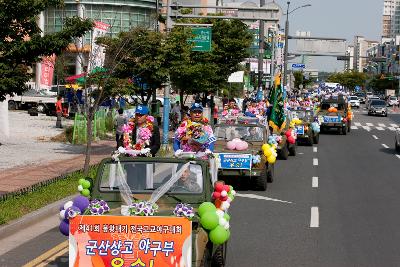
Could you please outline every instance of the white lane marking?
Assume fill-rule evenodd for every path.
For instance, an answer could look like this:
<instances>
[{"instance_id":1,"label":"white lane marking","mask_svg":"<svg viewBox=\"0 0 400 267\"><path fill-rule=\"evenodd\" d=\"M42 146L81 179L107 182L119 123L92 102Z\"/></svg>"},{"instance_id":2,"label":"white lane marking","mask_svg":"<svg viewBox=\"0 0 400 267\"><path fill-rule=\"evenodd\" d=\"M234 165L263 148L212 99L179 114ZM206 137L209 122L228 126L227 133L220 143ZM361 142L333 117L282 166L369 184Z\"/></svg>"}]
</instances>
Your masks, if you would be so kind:
<instances>
[{"instance_id":1,"label":"white lane marking","mask_svg":"<svg viewBox=\"0 0 400 267\"><path fill-rule=\"evenodd\" d=\"M301 155L305 154L302 152L297 153L300 155Z\"/></svg>"},{"instance_id":2,"label":"white lane marking","mask_svg":"<svg viewBox=\"0 0 400 267\"><path fill-rule=\"evenodd\" d=\"M377 124L381 127L386 127L385 124L381 123L379 123Z\"/></svg>"},{"instance_id":3,"label":"white lane marking","mask_svg":"<svg viewBox=\"0 0 400 267\"><path fill-rule=\"evenodd\" d=\"M361 123L357 122L354 123L355 126L360 126L358 127L362 126Z\"/></svg>"},{"instance_id":4,"label":"white lane marking","mask_svg":"<svg viewBox=\"0 0 400 267\"><path fill-rule=\"evenodd\" d=\"M383 144L381 145L385 148L389 148L386 144Z\"/></svg>"},{"instance_id":5,"label":"white lane marking","mask_svg":"<svg viewBox=\"0 0 400 267\"><path fill-rule=\"evenodd\" d=\"M351 126L352 131L353 130L357 130L359 128L356 126Z\"/></svg>"},{"instance_id":6,"label":"white lane marking","mask_svg":"<svg viewBox=\"0 0 400 267\"><path fill-rule=\"evenodd\" d=\"M318 228L319 226L319 208L317 207L311 207L311 214L310 227L313 228Z\"/></svg>"},{"instance_id":7,"label":"white lane marking","mask_svg":"<svg viewBox=\"0 0 400 267\"><path fill-rule=\"evenodd\" d=\"M362 128L369 132L370 131L371 131L370 127L368 126L362 126Z\"/></svg>"},{"instance_id":8,"label":"white lane marking","mask_svg":"<svg viewBox=\"0 0 400 267\"><path fill-rule=\"evenodd\" d=\"M395 127L399 127L395 124L390 124L391 126L397 128Z\"/></svg>"},{"instance_id":9,"label":"white lane marking","mask_svg":"<svg viewBox=\"0 0 400 267\"><path fill-rule=\"evenodd\" d=\"M376 129L380 131L384 131L384 128L380 127L376 127Z\"/></svg>"},{"instance_id":10,"label":"white lane marking","mask_svg":"<svg viewBox=\"0 0 400 267\"><path fill-rule=\"evenodd\" d=\"M378 139L379 139L376 135L372 135L373 138L377 140Z\"/></svg>"},{"instance_id":11,"label":"white lane marking","mask_svg":"<svg viewBox=\"0 0 400 267\"><path fill-rule=\"evenodd\" d=\"M314 153L318 152L318 147L313 147L313 152L316 152Z\"/></svg>"},{"instance_id":12,"label":"white lane marking","mask_svg":"<svg viewBox=\"0 0 400 267\"><path fill-rule=\"evenodd\" d=\"M396 131L396 127L388 127L388 129L392 131Z\"/></svg>"},{"instance_id":13,"label":"white lane marking","mask_svg":"<svg viewBox=\"0 0 400 267\"><path fill-rule=\"evenodd\" d=\"M372 127L374 125L371 123L366 123L367 126Z\"/></svg>"},{"instance_id":14,"label":"white lane marking","mask_svg":"<svg viewBox=\"0 0 400 267\"><path fill-rule=\"evenodd\" d=\"M318 177L312 177L312 187L314 188L318 188Z\"/></svg>"},{"instance_id":15,"label":"white lane marking","mask_svg":"<svg viewBox=\"0 0 400 267\"><path fill-rule=\"evenodd\" d=\"M313 164L314 166L318 166L318 158L313 158Z\"/></svg>"},{"instance_id":16,"label":"white lane marking","mask_svg":"<svg viewBox=\"0 0 400 267\"><path fill-rule=\"evenodd\" d=\"M396 154L396 157L400 159L400 155L398 154Z\"/></svg>"},{"instance_id":17,"label":"white lane marking","mask_svg":"<svg viewBox=\"0 0 400 267\"><path fill-rule=\"evenodd\" d=\"M271 201L285 203L292 204L292 202L286 201L281 200L267 197L257 195L253 194L243 194L237 193L235 196L247 198L256 199Z\"/></svg>"}]
</instances>

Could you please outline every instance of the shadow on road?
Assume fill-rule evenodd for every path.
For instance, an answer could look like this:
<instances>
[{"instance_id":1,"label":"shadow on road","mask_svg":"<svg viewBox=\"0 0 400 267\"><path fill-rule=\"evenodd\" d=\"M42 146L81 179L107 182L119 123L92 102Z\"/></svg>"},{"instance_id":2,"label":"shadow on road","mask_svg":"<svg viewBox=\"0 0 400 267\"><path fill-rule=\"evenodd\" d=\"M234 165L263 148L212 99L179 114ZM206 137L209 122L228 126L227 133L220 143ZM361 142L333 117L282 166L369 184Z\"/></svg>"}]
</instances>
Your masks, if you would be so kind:
<instances>
[{"instance_id":1,"label":"shadow on road","mask_svg":"<svg viewBox=\"0 0 400 267\"><path fill-rule=\"evenodd\" d=\"M51 267L50 266L64 267L68 267L69 265L68 259L69 261L68 255L58 256L54 261L49 261L47 266Z\"/></svg>"},{"instance_id":2,"label":"shadow on road","mask_svg":"<svg viewBox=\"0 0 400 267\"><path fill-rule=\"evenodd\" d=\"M380 151L381 152L392 155L398 154L397 153L394 147L390 147L388 148L381 148Z\"/></svg>"}]
</instances>

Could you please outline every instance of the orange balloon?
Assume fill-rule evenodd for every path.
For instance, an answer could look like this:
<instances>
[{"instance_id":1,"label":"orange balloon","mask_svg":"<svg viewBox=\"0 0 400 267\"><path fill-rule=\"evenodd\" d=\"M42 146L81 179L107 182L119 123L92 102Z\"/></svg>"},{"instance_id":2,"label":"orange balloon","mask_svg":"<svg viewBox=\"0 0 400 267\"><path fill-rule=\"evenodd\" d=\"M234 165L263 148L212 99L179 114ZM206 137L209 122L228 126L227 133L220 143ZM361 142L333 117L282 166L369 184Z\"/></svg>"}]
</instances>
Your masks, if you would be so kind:
<instances>
[{"instance_id":1,"label":"orange balloon","mask_svg":"<svg viewBox=\"0 0 400 267\"><path fill-rule=\"evenodd\" d=\"M222 201L220 199L216 199L215 202L215 206L216 208L220 208L222 204Z\"/></svg>"}]
</instances>

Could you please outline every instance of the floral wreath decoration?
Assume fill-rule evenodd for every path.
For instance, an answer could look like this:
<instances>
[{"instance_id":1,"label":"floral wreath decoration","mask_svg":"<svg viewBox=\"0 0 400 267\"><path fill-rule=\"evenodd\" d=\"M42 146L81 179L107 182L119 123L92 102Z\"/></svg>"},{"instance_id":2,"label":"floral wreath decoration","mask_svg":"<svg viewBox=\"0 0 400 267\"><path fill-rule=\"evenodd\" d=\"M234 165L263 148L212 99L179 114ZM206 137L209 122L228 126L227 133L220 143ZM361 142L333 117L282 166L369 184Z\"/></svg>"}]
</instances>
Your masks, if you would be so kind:
<instances>
[{"instance_id":1,"label":"floral wreath decoration","mask_svg":"<svg viewBox=\"0 0 400 267\"><path fill-rule=\"evenodd\" d=\"M175 138L181 142L181 149L185 152L190 152L194 151L196 152L200 151L204 151L209 148L210 143L213 139L213 134L211 126L208 125L208 119L203 118L200 123L189 120L183 121L176 131ZM199 147L201 148L194 148Z\"/></svg>"}]
</instances>

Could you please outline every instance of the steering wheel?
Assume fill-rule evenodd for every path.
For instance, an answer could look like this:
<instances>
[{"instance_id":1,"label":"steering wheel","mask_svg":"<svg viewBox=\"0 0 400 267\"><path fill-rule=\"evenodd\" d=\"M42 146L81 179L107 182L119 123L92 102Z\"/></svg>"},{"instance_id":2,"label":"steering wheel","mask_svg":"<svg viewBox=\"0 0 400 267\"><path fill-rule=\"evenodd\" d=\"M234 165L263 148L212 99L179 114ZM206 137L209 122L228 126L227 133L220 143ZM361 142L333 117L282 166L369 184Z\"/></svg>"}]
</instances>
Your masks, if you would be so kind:
<instances>
[{"instance_id":1,"label":"steering wheel","mask_svg":"<svg viewBox=\"0 0 400 267\"><path fill-rule=\"evenodd\" d=\"M173 189L174 192L179 191L177 192L182 191L186 193L191 192L189 189L184 186L177 185L175 186L174 186L170 189Z\"/></svg>"}]
</instances>

